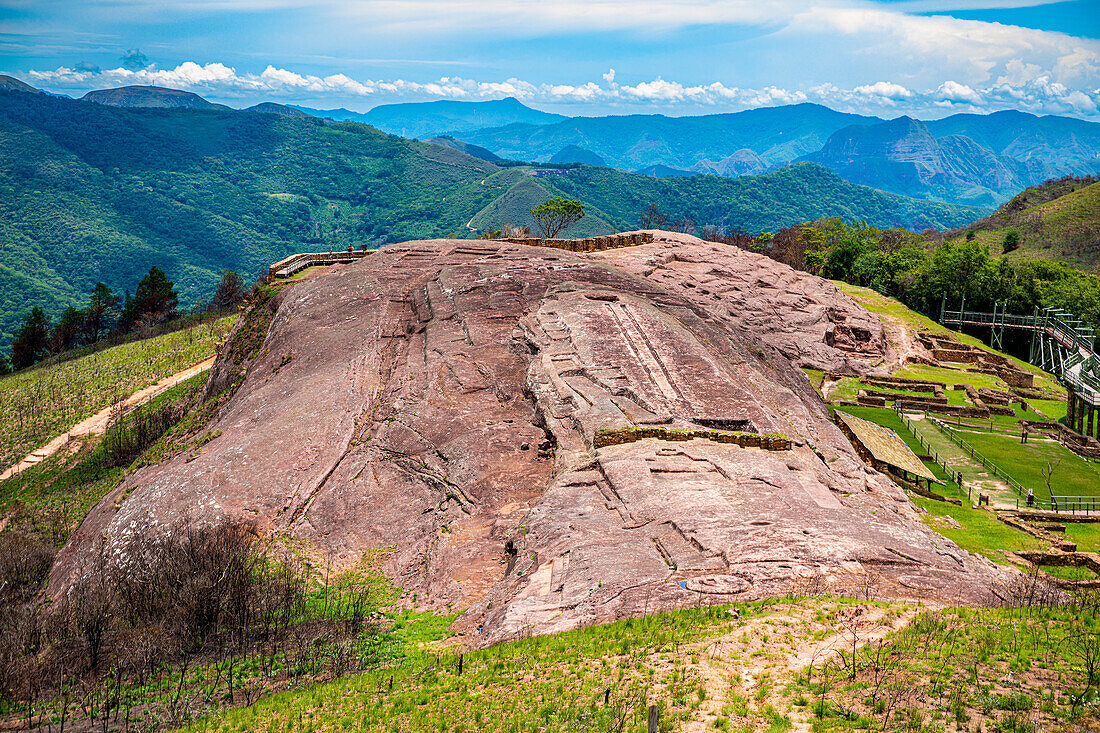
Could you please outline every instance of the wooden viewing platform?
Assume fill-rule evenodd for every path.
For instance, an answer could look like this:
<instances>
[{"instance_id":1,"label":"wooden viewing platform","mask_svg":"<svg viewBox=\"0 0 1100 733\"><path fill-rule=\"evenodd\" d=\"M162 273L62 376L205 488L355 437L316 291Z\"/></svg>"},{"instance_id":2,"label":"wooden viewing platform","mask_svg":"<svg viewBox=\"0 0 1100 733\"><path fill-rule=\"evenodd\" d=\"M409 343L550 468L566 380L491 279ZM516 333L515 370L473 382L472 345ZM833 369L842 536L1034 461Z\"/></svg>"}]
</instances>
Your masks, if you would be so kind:
<instances>
[{"instance_id":1,"label":"wooden viewing platform","mask_svg":"<svg viewBox=\"0 0 1100 733\"><path fill-rule=\"evenodd\" d=\"M371 254L374 250L355 250L350 251L319 253L301 253L290 256L274 264L269 266L269 276L274 279L283 279L288 278L309 267L325 265L344 264L359 260Z\"/></svg>"}]
</instances>

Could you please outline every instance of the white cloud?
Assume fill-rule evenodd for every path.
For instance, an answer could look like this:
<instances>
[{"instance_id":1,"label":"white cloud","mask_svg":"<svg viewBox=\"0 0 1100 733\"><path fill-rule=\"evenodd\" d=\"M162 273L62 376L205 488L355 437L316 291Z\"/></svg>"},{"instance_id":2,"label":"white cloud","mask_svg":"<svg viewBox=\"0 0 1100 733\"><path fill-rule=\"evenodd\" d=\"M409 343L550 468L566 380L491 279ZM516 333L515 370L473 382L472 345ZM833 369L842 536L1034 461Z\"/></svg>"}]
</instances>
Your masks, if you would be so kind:
<instances>
[{"instance_id":1,"label":"white cloud","mask_svg":"<svg viewBox=\"0 0 1100 733\"><path fill-rule=\"evenodd\" d=\"M154 85L188 90L220 100L330 100L334 105L364 99L368 106L393 101L444 99L475 101L511 96L536 105L587 107L585 113L621 109L683 112L730 111L759 107L814 102L844 111L891 116L901 113L925 116L938 110L988 112L1009 107L1037 113L1098 116L1100 89L1075 88L1054 79L1051 73L1031 64L1013 63L993 84L977 86L950 79L922 91L886 79L846 89L829 83L800 90L771 86L756 89L727 85L723 80L693 85L660 77L631 84L612 81L619 77L609 72L602 76L604 85L592 80L579 83L535 83L517 78L483 81L448 75L432 81L413 81L402 79L357 79L343 72L321 77L270 65L258 74L239 71L222 63L199 64L189 61L170 69L145 68L137 71L121 68L100 71L62 67L52 71L30 71L22 76L28 83L54 91L78 92L89 89L133 85Z\"/></svg>"},{"instance_id":2,"label":"white cloud","mask_svg":"<svg viewBox=\"0 0 1100 733\"><path fill-rule=\"evenodd\" d=\"M913 96L913 92L901 85L892 82L880 81L874 84L855 87L853 91L858 94L869 96L875 96L887 99L905 99Z\"/></svg>"},{"instance_id":3,"label":"white cloud","mask_svg":"<svg viewBox=\"0 0 1100 733\"><path fill-rule=\"evenodd\" d=\"M978 105L982 104L982 97L974 90L969 86L950 80L940 85L935 92L934 96L938 97L937 101L962 102Z\"/></svg>"}]
</instances>

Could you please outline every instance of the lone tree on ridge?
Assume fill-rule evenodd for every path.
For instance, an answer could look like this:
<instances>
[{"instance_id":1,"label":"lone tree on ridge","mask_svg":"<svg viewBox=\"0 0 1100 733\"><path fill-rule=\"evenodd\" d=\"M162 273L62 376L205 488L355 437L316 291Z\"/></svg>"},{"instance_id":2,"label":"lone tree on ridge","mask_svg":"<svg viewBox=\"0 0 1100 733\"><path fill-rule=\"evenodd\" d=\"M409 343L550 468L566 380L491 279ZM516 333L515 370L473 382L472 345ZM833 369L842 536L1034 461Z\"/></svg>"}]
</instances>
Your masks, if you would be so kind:
<instances>
[{"instance_id":1,"label":"lone tree on ridge","mask_svg":"<svg viewBox=\"0 0 1100 733\"><path fill-rule=\"evenodd\" d=\"M544 238L552 238L585 216L584 205L580 201L564 199L551 199L531 210L530 214Z\"/></svg>"}]
</instances>

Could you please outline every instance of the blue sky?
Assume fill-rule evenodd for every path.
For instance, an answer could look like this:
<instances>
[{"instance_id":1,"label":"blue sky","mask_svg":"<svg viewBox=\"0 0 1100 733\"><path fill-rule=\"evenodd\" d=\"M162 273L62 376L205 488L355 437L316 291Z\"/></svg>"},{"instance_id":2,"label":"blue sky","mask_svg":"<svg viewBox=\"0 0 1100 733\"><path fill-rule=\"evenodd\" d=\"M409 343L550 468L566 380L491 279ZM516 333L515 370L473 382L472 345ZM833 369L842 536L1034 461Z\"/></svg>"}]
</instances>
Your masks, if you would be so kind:
<instances>
[{"instance_id":1,"label":"blue sky","mask_svg":"<svg viewBox=\"0 0 1100 733\"><path fill-rule=\"evenodd\" d=\"M1009 108L1100 120L1100 0L895 0L552 0L456 2L425 0L0 0L0 70L49 91L79 95L91 89L136 84L155 84L194 91L213 100L240 107L267 100L363 111L382 103L439 99L481 100L515 95L531 106L572 115L642 112L696 114L809 101L848 111L933 118L957 112L985 112Z\"/></svg>"}]
</instances>

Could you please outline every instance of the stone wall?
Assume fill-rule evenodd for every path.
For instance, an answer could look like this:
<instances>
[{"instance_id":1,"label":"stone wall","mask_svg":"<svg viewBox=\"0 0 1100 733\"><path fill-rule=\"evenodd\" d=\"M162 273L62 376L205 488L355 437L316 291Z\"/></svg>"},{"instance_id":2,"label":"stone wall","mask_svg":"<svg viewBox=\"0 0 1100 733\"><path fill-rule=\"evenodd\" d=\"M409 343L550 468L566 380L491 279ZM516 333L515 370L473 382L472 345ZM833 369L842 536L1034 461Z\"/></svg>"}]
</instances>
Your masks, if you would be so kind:
<instances>
[{"instance_id":1,"label":"stone wall","mask_svg":"<svg viewBox=\"0 0 1100 733\"><path fill-rule=\"evenodd\" d=\"M914 399L899 400L895 401L895 407L904 410L912 410L983 419L988 419L991 410L987 407L979 407L975 405L945 405L913 398Z\"/></svg>"},{"instance_id":2,"label":"stone wall","mask_svg":"<svg viewBox=\"0 0 1100 733\"><path fill-rule=\"evenodd\" d=\"M574 252L593 252L652 243L654 238L650 232L638 232L640 233L619 234L578 239L542 239L537 237L517 238L505 238L494 240L516 244L554 248Z\"/></svg>"},{"instance_id":3,"label":"stone wall","mask_svg":"<svg viewBox=\"0 0 1100 733\"><path fill-rule=\"evenodd\" d=\"M651 438L669 441L688 441L694 439L705 439L720 443L736 444L742 447L756 447L771 451L786 451L791 449L791 441L789 437L776 433L761 434L741 432L730 432L715 430L689 429L673 429L656 426L628 427L614 429L605 428L596 431L593 442L595 448L634 442Z\"/></svg>"},{"instance_id":4,"label":"stone wall","mask_svg":"<svg viewBox=\"0 0 1100 733\"><path fill-rule=\"evenodd\" d=\"M935 392L946 388L947 384L940 382L894 377L874 377L866 376L859 379L860 383L875 386L919 392Z\"/></svg>"},{"instance_id":5,"label":"stone wall","mask_svg":"<svg viewBox=\"0 0 1100 733\"><path fill-rule=\"evenodd\" d=\"M1062 423L1056 422L1030 421L1019 421L1021 428L1031 433L1049 435L1073 452L1084 457L1100 458L1100 442L1093 438L1077 433Z\"/></svg>"}]
</instances>

